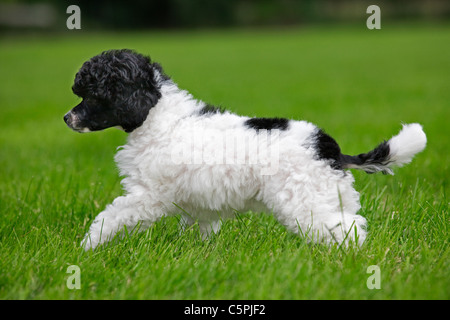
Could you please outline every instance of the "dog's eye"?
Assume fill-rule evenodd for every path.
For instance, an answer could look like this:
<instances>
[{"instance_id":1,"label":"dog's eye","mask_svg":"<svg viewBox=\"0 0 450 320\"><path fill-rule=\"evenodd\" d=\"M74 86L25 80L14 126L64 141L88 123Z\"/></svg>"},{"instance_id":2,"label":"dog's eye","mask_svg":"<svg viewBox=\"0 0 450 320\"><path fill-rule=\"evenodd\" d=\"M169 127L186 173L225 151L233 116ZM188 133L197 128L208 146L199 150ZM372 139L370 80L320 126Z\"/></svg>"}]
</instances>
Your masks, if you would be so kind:
<instances>
[{"instance_id":1,"label":"dog's eye","mask_svg":"<svg viewBox=\"0 0 450 320\"><path fill-rule=\"evenodd\" d=\"M97 112L102 112L104 111L102 106L103 105L98 102L100 101L94 100L89 100L88 102L87 100L87 105L90 110Z\"/></svg>"}]
</instances>

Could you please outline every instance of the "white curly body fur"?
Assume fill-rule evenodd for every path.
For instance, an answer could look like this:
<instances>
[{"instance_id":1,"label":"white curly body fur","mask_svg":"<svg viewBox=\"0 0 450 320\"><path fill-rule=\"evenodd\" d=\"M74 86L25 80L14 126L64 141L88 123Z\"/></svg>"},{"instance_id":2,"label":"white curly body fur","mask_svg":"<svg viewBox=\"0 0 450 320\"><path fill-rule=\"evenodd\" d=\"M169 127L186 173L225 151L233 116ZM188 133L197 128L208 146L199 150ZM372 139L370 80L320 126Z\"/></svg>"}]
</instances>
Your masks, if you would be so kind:
<instances>
[{"instance_id":1,"label":"white curly body fur","mask_svg":"<svg viewBox=\"0 0 450 320\"><path fill-rule=\"evenodd\" d=\"M312 136L317 128L313 124L303 121L290 121L289 129L277 132L276 139L257 139L261 132L242 126L247 118L226 112L199 116L198 112L206 105L179 88L171 81L161 87L162 97L149 114L143 125L129 134L127 144L120 149L115 158L121 174L126 177L121 181L126 194L117 198L98 215L81 245L87 250L109 240L126 227L128 231L135 230L137 225L142 231L163 216L182 214L181 224L198 223L201 232L206 236L211 232L217 232L222 221L233 217L236 211L243 212L249 211L273 213L277 219L291 231L302 234L308 241L332 243L340 243L357 240L360 245L366 237L366 219L356 213L360 210L359 195L353 188L354 179L350 172L332 169L327 161L316 159ZM246 147L260 143L273 152L258 155L258 161L249 161L250 153L246 150L225 147L219 140L221 134L224 142L231 131L239 139L245 140L247 144L237 144ZM217 157L218 150L223 163L205 163L207 159ZM195 161L196 150L201 156L201 161ZM191 153L184 154L179 150L185 150L188 145ZM272 162L276 161L276 168L267 168ZM192 143L194 136L202 138Z\"/></svg>"}]
</instances>

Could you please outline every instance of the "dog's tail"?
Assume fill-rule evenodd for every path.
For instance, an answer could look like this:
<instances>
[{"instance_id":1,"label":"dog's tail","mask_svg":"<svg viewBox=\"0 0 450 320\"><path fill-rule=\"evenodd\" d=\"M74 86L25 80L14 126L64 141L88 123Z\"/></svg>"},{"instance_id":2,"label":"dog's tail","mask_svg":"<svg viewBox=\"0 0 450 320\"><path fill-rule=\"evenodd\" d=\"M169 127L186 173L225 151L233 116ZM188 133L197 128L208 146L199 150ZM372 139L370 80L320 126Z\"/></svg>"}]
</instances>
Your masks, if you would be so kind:
<instances>
[{"instance_id":1,"label":"dog's tail","mask_svg":"<svg viewBox=\"0 0 450 320\"><path fill-rule=\"evenodd\" d=\"M413 159L414 155L420 152L425 148L427 140L426 136L420 124L414 123L412 124L405 124L399 134L393 137L389 140L383 142L373 150L367 153L354 156L344 155L342 153L340 161L343 168L351 168L363 170L368 173L373 173L381 171L384 174L394 174L391 168L395 166L400 167L408 163Z\"/></svg>"}]
</instances>

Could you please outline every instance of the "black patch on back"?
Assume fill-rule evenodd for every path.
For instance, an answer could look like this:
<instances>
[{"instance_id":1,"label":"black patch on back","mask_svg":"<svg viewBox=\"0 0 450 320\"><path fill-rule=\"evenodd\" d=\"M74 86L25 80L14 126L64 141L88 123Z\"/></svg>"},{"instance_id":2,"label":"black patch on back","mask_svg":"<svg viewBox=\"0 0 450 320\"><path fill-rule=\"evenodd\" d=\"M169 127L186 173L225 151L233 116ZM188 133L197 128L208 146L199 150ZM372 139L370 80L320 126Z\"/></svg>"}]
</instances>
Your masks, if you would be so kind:
<instances>
[{"instance_id":1,"label":"black patch on back","mask_svg":"<svg viewBox=\"0 0 450 320\"><path fill-rule=\"evenodd\" d=\"M323 159L330 160L330 166L334 169L338 169L338 170L342 169L341 158L341 151L339 146L335 140L330 136L323 131L324 130L319 129L315 134L316 149L317 155L319 159Z\"/></svg>"},{"instance_id":2,"label":"black patch on back","mask_svg":"<svg viewBox=\"0 0 450 320\"><path fill-rule=\"evenodd\" d=\"M289 120L284 118L252 118L245 121L243 124L249 128L257 130L270 130L274 129L285 130L287 129L289 124Z\"/></svg>"},{"instance_id":3,"label":"black patch on back","mask_svg":"<svg viewBox=\"0 0 450 320\"><path fill-rule=\"evenodd\" d=\"M215 106L210 104L206 104L199 112L199 115L211 115L220 113L221 114L225 112L225 109L222 107Z\"/></svg>"}]
</instances>

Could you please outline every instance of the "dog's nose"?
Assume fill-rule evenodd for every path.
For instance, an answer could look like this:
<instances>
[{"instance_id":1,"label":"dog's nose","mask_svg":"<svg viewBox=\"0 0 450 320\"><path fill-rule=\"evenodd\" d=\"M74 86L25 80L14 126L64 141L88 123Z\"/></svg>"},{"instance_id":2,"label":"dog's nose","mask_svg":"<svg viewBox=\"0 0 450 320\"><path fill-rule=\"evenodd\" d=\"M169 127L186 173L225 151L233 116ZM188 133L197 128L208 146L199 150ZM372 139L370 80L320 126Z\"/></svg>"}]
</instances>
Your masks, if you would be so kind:
<instances>
[{"instance_id":1,"label":"dog's nose","mask_svg":"<svg viewBox=\"0 0 450 320\"><path fill-rule=\"evenodd\" d=\"M68 113L64 115L64 120L67 125L69 119L70 118L69 113Z\"/></svg>"}]
</instances>

